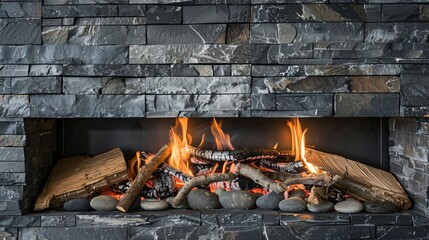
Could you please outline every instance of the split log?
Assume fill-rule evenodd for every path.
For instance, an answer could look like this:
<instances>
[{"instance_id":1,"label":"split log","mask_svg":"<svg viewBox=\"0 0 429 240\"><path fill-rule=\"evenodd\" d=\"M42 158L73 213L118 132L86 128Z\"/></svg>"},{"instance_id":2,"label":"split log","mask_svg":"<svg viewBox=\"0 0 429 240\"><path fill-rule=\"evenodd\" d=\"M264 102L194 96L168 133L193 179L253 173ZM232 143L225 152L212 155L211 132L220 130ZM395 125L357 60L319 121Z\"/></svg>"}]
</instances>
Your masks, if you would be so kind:
<instances>
[{"instance_id":1,"label":"split log","mask_svg":"<svg viewBox=\"0 0 429 240\"><path fill-rule=\"evenodd\" d=\"M127 212L129 208L140 192L146 182L158 168L168 157L171 153L172 150L170 144L167 144L162 147L154 157L145 165L140 169L130 188L128 190L124 196L117 205L117 209L123 212Z\"/></svg>"},{"instance_id":2,"label":"split log","mask_svg":"<svg viewBox=\"0 0 429 240\"><path fill-rule=\"evenodd\" d=\"M192 178L192 177L172 167L165 163L163 163L159 168L159 170L167 174L171 175L175 177L181 181L185 183L191 180Z\"/></svg>"},{"instance_id":3,"label":"split log","mask_svg":"<svg viewBox=\"0 0 429 240\"><path fill-rule=\"evenodd\" d=\"M225 173L223 174L213 174L205 176L201 176L195 177L191 180L186 183L185 184L180 190L177 195L172 202L172 206L177 206L186 198L188 194L193 188L198 186L205 185L216 182L227 181L233 180L233 179L237 177L235 174L231 173Z\"/></svg>"},{"instance_id":4,"label":"split log","mask_svg":"<svg viewBox=\"0 0 429 240\"><path fill-rule=\"evenodd\" d=\"M263 172L263 174L273 180L276 180L285 181L291 178L301 178L302 175L301 174L293 173L275 172Z\"/></svg>"},{"instance_id":5,"label":"split log","mask_svg":"<svg viewBox=\"0 0 429 240\"><path fill-rule=\"evenodd\" d=\"M141 190L139 195L146 198L166 198L172 196L177 190L176 184L175 180L172 175L167 174L163 172L161 172L155 176L151 181L152 182L151 187L145 187Z\"/></svg>"},{"instance_id":6,"label":"split log","mask_svg":"<svg viewBox=\"0 0 429 240\"><path fill-rule=\"evenodd\" d=\"M296 173L304 172L307 171L306 167L302 161L290 162L276 162L266 159L261 159L259 162L260 166L273 170L277 172Z\"/></svg>"},{"instance_id":7,"label":"split log","mask_svg":"<svg viewBox=\"0 0 429 240\"><path fill-rule=\"evenodd\" d=\"M247 160L270 159L290 156L293 154L289 151L283 150L282 151L273 149L255 149L233 150L212 150L202 149L191 146L187 146L183 149L186 153L190 154L195 157L215 161L243 161Z\"/></svg>"},{"instance_id":8,"label":"split log","mask_svg":"<svg viewBox=\"0 0 429 240\"><path fill-rule=\"evenodd\" d=\"M237 175L241 175L247 177L251 179L258 184L265 188L269 189L278 193L281 193L287 190L287 185L283 184L284 183L275 182L266 176L259 170L248 165L239 163L235 167L234 171Z\"/></svg>"},{"instance_id":9,"label":"split log","mask_svg":"<svg viewBox=\"0 0 429 240\"><path fill-rule=\"evenodd\" d=\"M387 202L395 205L399 210L406 210L410 208L412 204L409 198L402 187L392 174L388 172L336 155L326 153L312 149L306 149L306 157L308 161L316 166L325 170L331 174L341 176L341 180L337 181L334 186L341 189L357 198L369 201Z\"/></svg>"},{"instance_id":10,"label":"split log","mask_svg":"<svg viewBox=\"0 0 429 240\"><path fill-rule=\"evenodd\" d=\"M128 179L127 166L122 151L118 148L90 158L88 157L74 157L59 160L53 169L46 183L42 192L38 197L35 204L35 211L43 210L49 207L56 208L60 208L65 201L77 198L86 198L93 194L98 192L112 185Z\"/></svg>"}]
</instances>

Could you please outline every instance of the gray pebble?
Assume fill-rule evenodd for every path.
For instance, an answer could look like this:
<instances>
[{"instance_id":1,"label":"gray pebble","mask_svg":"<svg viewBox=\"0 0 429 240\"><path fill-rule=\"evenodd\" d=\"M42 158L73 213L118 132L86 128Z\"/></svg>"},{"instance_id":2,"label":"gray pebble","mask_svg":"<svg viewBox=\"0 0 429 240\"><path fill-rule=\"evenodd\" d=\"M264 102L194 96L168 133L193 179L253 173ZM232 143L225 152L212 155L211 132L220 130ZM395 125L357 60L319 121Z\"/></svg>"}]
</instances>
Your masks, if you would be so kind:
<instances>
[{"instance_id":1,"label":"gray pebble","mask_svg":"<svg viewBox=\"0 0 429 240\"><path fill-rule=\"evenodd\" d=\"M354 213L358 213L362 211L363 210L363 206L360 202L353 199L347 199L347 200L340 202L336 203L334 207L335 210L340 213L347 213L351 214Z\"/></svg>"},{"instance_id":2,"label":"gray pebble","mask_svg":"<svg viewBox=\"0 0 429 240\"><path fill-rule=\"evenodd\" d=\"M160 211L165 210L169 208L169 204L166 201L154 199L145 199L140 202L140 206L143 210L154 211Z\"/></svg>"},{"instance_id":3,"label":"gray pebble","mask_svg":"<svg viewBox=\"0 0 429 240\"><path fill-rule=\"evenodd\" d=\"M328 212L334 209L334 204L332 202L328 201L322 201L321 203L317 204L307 204L307 209L311 212L317 213L324 212Z\"/></svg>"},{"instance_id":4,"label":"gray pebble","mask_svg":"<svg viewBox=\"0 0 429 240\"><path fill-rule=\"evenodd\" d=\"M104 195L100 195L95 197L90 201L90 206L94 209L100 211L111 211L116 210L116 205L117 205L119 201L114 198L110 196Z\"/></svg>"},{"instance_id":5,"label":"gray pebble","mask_svg":"<svg viewBox=\"0 0 429 240\"><path fill-rule=\"evenodd\" d=\"M249 192L241 190L230 190L232 191L227 191L223 193L219 196L219 201L223 208L230 209L240 209L242 210L249 209L255 206L256 202L257 196Z\"/></svg>"},{"instance_id":6,"label":"gray pebble","mask_svg":"<svg viewBox=\"0 0 429 240\"><path fill-rule=\"evenodd\" d=\"M92 210L91 205L90 207L90 202L88 199L84 198L80 198L78 199L74 199L66 201L63 206L64 210L67 211L73 212L86 211Z\"/></svg>"},{"instance_id":7,"label":"gray pebble","mask_svg":"<svg viewBox=\"0 0 429 240\"><path fill-rule=\"evenodd\" d=\"M220 205L218 196L214 193L212 193L207 190L199 189L195 189L197 190L192 190L188 195L187 197L189 205L192 209L215 209L220 208Z\"/></svg>"},{"instance_id":8,"label":"gray pebble","mask_svg":"<svg viewBox=\"0 0 429 240\"><path fill-rule=\"evenodd\" d=\"M269 193L262 196L257 199L256 204L257 207L262 209L277 210L279 209L279 205L280 201L284 200L284 197L282 193L280 194L273 191Z\"/></svg>"},{"instance_id":9,"label":"gray pebble","mask_svg":"<svg viewBox=\"0 0 429 240\"><path fill-rule=\"evenodd\" d=\"M190 207L186 198L177 206L173 206L173 204L172 203L175 197L168 197L168 198L164 200L169 204L170 208L177 209L189 209Z\"/></svg>"},{"instance_id":10,"label":"gray pebble","mask_svg":"<svg viewBox=\"0 0 429 240\"><path fill-rule=\"evenodd\" d=\"M288 197L290 198L281 201L278 205L280 209L281 210L286 212L297 213L306 210L306 203L302 198L296 197Z\"/></svg>"}]
</instances>

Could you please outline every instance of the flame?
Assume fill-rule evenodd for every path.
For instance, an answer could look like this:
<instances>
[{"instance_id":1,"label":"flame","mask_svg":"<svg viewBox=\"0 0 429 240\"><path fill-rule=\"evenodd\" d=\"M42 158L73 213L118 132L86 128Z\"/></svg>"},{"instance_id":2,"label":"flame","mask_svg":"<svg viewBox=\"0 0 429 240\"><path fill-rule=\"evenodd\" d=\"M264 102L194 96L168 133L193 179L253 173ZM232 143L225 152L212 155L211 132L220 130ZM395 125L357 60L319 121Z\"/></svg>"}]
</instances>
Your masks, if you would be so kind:
<instances>
[{"instance_id":1,"label":"flame","mask_svg":"<svg viewBox=\"0 0 429 240\"><path fill-rule=\"evenodd\" d=\"M136 155L133 158L129 163L128 170L128 174L129 178L131 181L134 180L138 172L141 167L141 153L138 151L136 151Z\"/></svg>"},{"instance_id":2,"label":"flame","mask_svg":"<svg viewBox=\"0 0 429 240\"><path fill-rule=\"evenodd\" d=\"M274 145L273 149L276 150L278 149L278 142Z\"/></svg>"},{"instance_id":3,"label":"flame","mask_svg":"<svg viewBox=\"0 0 429 240\"><path fill-rule=\"evenodd\" d=\"M172 149L172 152L169 159L168 158L167 163L172 167L177 169L191 176L193 176L192 172L190 168L190 155L184 151L181 150L185 148L192 143L192 137L187 133L188 125L188 118L177 118L176 121L176 125L170 129L170 141Z\"/></svg>"},{"instance_id":4,"label":"flame","mask_svg":"<svg viewBox=\"0 0 429 240\"><path fill-rule=\"evenodd\" d=\"M217 122L215 118L214 117L212 124L210 128L213 136L214 136L217 150L226 150L224 149L234 150L234 148L231 143L230 140L230 135L223 132L222 127L222 122Z\"/></svg>"},{"instance_id":5,"label":"flame","mask_svg":"<svg viewBox=\"0 0 429 240\"><path fill-rule=\"evenodd\" d=\"M312 163L308 162L305 156L305 135L308 129L302 130L301 123L300 125L299 119L295 118L291 121L288 121L287 124L291 131L292 145L292 151L295 155L295 161L299 161L302 160L306 167L309 172L314 173L318 173L320 172L318 168L313 165Z\"/></svg>"}]
</instances>

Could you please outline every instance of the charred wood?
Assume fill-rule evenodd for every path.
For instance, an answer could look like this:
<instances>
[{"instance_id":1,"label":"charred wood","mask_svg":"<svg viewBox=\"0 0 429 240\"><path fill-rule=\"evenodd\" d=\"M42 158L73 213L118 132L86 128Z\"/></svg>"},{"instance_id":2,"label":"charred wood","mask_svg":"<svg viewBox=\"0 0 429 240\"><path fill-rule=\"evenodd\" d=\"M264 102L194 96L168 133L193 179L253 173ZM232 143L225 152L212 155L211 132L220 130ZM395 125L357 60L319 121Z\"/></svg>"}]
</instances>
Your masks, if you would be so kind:
<instances>
[{"instance_id":1,"label":"charred wood","mask_svg":"<svg viewBox=\"0 0 429 240\"><path fill-rule=\"evenodd\" d=\"M173 176L180 180L180 181L185 182L186 182L192 179L193 178L185 173L181 172L181 171L174 168L165 163L164 163L159 167L159 171L163 171L162 172Z\"/></svg>"},{"instance_id":2,"label":"charred wood","mask_svg":"<svg viewBox=\"0 0 429 240\"><path fill-rule=\"evenodd\" d=\"M303 162L302 161L290 162L276 162L271 160L265 159L261 159L259 162L260 166L273 170L277 172L294 173L298 173L307 171Z\"/></svg>"},{"instance_id":3,"label":"charred wood","mask_svg":"<svg viewBox=\"0 0 429 240\"><path fill-rule=\"evenodd\" d=\"M269 189L278 193L281 193L287 190L287 186L283 183L279 183L272 180L266 176L259 170L250 166L244 164L238 163L240 164L237 164L234 170L237 175L241 175L247 177L251 179L256 183L260 185L265 188Z\"/></svg>"}]
</instances>

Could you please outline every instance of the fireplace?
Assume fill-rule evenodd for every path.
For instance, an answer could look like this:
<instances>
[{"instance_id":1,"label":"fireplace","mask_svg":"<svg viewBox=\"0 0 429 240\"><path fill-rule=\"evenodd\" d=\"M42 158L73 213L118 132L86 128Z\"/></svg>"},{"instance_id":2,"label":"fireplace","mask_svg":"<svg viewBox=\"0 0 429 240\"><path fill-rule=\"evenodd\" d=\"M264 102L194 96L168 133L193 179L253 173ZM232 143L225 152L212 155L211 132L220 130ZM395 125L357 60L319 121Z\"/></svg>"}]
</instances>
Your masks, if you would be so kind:
<instances>
[{"instance_id":1,"label":"fireplace","mask_svg":"<svg viewBox=\"0 0 429 240\"><path fill-rule=\"evenodd\" d=\"M428 238L429 190L429 82L427 78L427 37L429 33L427 4L417 0L319 1L251 0L163 0L25 1L12 0L0 3L0 196L0 236L7 239L41 239L74 238L83 234L91 238L122 239L157 238L166 239L203 237L213 239L282 239L285 235L302 240L318 236L324 238ZM289 137L280 133L287 130L286 119L300 116L303 126L309 128L307 144L327 152L337 154L393 173L412 200L413 210L389 214L287 213L254 209L245 211L225 210L173 210L165 212L102 212L72 213L52 211L33 212L34 202L52 168L59 159L80 154L94 155L118 146L124 150L156 152L168 139L168 130L176 117L189 117L191 134L198 139L213 117L221 119L237 148L250 147L272 148L277 142L284 147L290 147Z\"/></svg>"}]
</instances>

